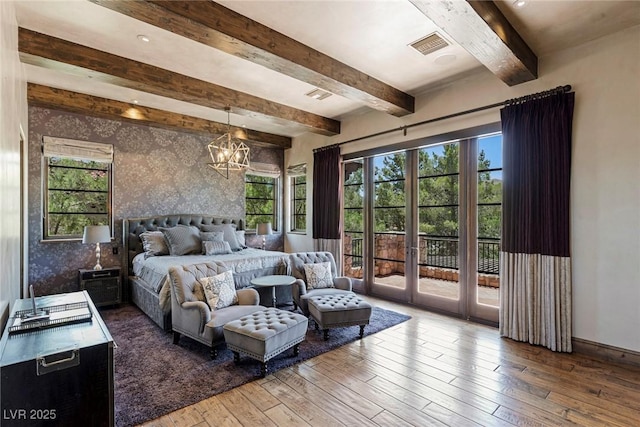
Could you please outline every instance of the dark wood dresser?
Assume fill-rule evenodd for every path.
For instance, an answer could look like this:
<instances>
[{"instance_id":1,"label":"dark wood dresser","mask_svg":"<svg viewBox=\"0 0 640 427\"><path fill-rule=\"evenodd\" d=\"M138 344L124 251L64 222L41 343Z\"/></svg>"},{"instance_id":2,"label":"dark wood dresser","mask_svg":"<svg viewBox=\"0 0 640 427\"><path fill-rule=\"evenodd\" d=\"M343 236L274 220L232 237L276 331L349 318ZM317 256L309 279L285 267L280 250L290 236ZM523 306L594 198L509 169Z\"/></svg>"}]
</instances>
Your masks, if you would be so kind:
<instances>
[{"instance_id":1,"label":"dark wood dresser","mask_svg":"<svg viewBox=\"0 0 640 427\"><path fill-rule=\"evenodd\" d=\"M17 300L12 308L11 314L0 341L0 397L1 405L0 422L1 426L114 426L113 339L86 291L71 293L39 297L35 299L37 308L50 312L49 320L25 321L27 312L32 311L32 301L28 299Z\"/></svg>"}]
</instances>

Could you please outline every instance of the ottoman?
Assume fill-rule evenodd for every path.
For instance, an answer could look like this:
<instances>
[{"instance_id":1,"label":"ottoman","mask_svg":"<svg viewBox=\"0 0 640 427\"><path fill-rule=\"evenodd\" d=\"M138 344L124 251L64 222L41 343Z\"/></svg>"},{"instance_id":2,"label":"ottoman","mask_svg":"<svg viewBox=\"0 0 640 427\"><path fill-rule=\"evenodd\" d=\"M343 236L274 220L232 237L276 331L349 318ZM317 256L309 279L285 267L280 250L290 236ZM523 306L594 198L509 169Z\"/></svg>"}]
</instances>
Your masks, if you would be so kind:
<instances>
[{"instance_id":1,"label":"ottoman","mask_svg":"<svg viewBox=\"0 0 640 427\"><path fill-rule=\"evenodd\" d=\"M224 337L228 348L234 352L234 362L239 363L240 353L262 362L261 373L263 377L267 374L267 361L289 348L294 347L294 356L298 355L298 346L305 338L308 325L308 319L302 315L274 308L269 308L242 317L225 324L223 328Z\"/></svg>"},{"instance_id":2,"label":"ottoman","mask_svg":"<svg viewBox=\"0 0 640 427\"><path fill-rule=\"evenodd\" d=\"M335 295L323 295L310 297L308 303L309 311L311 316L316 323L316 327L324 330L324 339L328 340L328 330L333 328L360 325L360 338L363 338L364 329L365 325L369 324L371 314L372 306L361 298L354 294L337 294Z\"/></svg>"}]
</instances>

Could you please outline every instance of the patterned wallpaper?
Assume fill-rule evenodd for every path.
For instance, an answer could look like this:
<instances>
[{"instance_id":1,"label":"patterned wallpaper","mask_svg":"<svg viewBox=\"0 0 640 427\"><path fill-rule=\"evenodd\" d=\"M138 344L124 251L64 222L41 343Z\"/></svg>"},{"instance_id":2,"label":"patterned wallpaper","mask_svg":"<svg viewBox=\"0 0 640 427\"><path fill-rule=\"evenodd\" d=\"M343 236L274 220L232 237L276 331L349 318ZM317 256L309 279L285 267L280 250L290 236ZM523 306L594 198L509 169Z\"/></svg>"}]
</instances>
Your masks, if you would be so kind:
<instances>
[{"instance_id":1,"label":"patterned wallpaper","mask_svg":"<svg viewBox=\"0 0 640 427\"><path fill-rule=\"evenodd\" d=\"M83 245L80 241L60 242L42 242L42 168L41 143L43 135L114 144L113 193L114 243L101 245L103 267L120 266L123 258L122 223L123 218L185 213L208 214L219 216L243 217L245 212L244 191L244 176L242 172L231 172L228 180L206 165L209 160L207 146L214 136L209 137L87 116L38 107L29 107L29 169L28 174L29 208L29 284L34 285L36 295L77 291L77 269L90 268L95 264L94 245ZM284 150L251 146L251 161L280 165L281 171L284 163ZM269 236L268 249L284 250L283 234ZM261 237L247 235L247 245L260 247ZM112 255L112 247L118 247L118 255Z\"/></svg>"}]
</instances>

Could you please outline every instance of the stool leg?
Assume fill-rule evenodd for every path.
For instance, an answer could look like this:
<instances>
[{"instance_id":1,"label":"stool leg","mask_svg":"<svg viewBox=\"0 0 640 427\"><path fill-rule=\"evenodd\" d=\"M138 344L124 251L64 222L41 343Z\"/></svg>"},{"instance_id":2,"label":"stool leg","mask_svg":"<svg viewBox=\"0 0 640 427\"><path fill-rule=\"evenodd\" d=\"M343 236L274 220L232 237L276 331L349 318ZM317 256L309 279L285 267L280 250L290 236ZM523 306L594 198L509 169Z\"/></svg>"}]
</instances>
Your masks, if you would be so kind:
<instances>
[{"instance_id":1,"label":"stool leg","mask_svg":"<svg viewBox=\"0 0 640 427\"><path fill-rule=\"evenodd\" d=\"M178 332L173 331L173 344L178 344L181 336L182 335Z\"/></svg>"},{"instance_id":2,"label":"stool leg","mask_svg":"<svg viewBox=\"0 0 640 427\"><path fill-rule=\"evenodd\" d=\"M361 340L363 338L365 325L360 325L360 329L359 336Z\"/></svg>"},{"instance_id":3,"label":"stool leg","mask_svg":"<svg viewBox=\"0 0 640 427\"><path fill-rule=\"evenodd\" d=\"M238 364L240 360L240 356L239 352L237 352L233 351L234 359L234 363L237 364Z\"/></svg>"},{"instance_id":4,"label":"stool leg","mask_svg":"<svg viewBox=\"0 0 640 427\"><path fill-rule=\"evenodd\" d=\"M267 375L268 370L267 366L267 362L263 362L261 365L261 376L264 377Z\"/></svg>"},{"instance_id":5,"label":"stool leg","mask_svg":"<svg viewBox=\"0 0 640 427\"><path fill-rule=\"evenodd\" d=\"M329 330L327 329L325 329L323 330L324 334L324 340L327 341L328 339L328 332Z\"/></svg>"}]
</instances>

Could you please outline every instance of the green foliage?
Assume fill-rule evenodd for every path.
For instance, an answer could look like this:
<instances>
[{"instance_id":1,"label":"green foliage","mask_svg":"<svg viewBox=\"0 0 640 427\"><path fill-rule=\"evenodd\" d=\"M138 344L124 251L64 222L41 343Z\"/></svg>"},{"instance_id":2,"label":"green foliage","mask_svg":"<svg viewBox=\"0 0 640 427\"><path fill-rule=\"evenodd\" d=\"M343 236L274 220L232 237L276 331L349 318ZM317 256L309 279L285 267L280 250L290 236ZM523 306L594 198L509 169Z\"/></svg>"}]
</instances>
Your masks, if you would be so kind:
<instances>
[{"instance_id":1,"label":"green foliage","mask_svg":"<svg viewBox=\"0 0 640 427\"><path fill-rule=\"evenodd\" d=\"M246 216L247 228L257 228L257 223L262 223L271 222L274 230L276 230L277 225L275 208L276 204L275 191L276 193L276 178L259 176L246 174L245 179Z\"/></svg>"},{"instance_id":2,"label":"green foliage","mask_svg":"<svg viewBox=\"0 0 640 427\"><path fill-rule=\"evenodd\" d=\"M105 163L75 160L64 158L48 158L47 175L48 184L47 193L47 220L47 237L81 237L85 225L109 225L110 221L109 190L109 165Z\"/></svg>"},{"instance_id":3,"label":"green foliage","mask_svg":"<svg viewBox=\"0 0 640 427\"><path fill-rule=\"evenodd\" d=\"M419 232L431 236L444 236L457 237L459 233L459 143L453 143L440 146L424 148L418 151L418 202ZM400 152L374 158L374 232L383 232L404 231L406 214L405 171L406 153ZM493 166L482 148L478 156L478 237L493 238L500 238L500 207L502 188L501 171L486 171ZM344 214L345 232L360 232L364 230L363 221L364 187L363 161L345 163L344 192ZM493 139L490 143L500 143L500 139Z\"/></svg>"}]
</instances>

